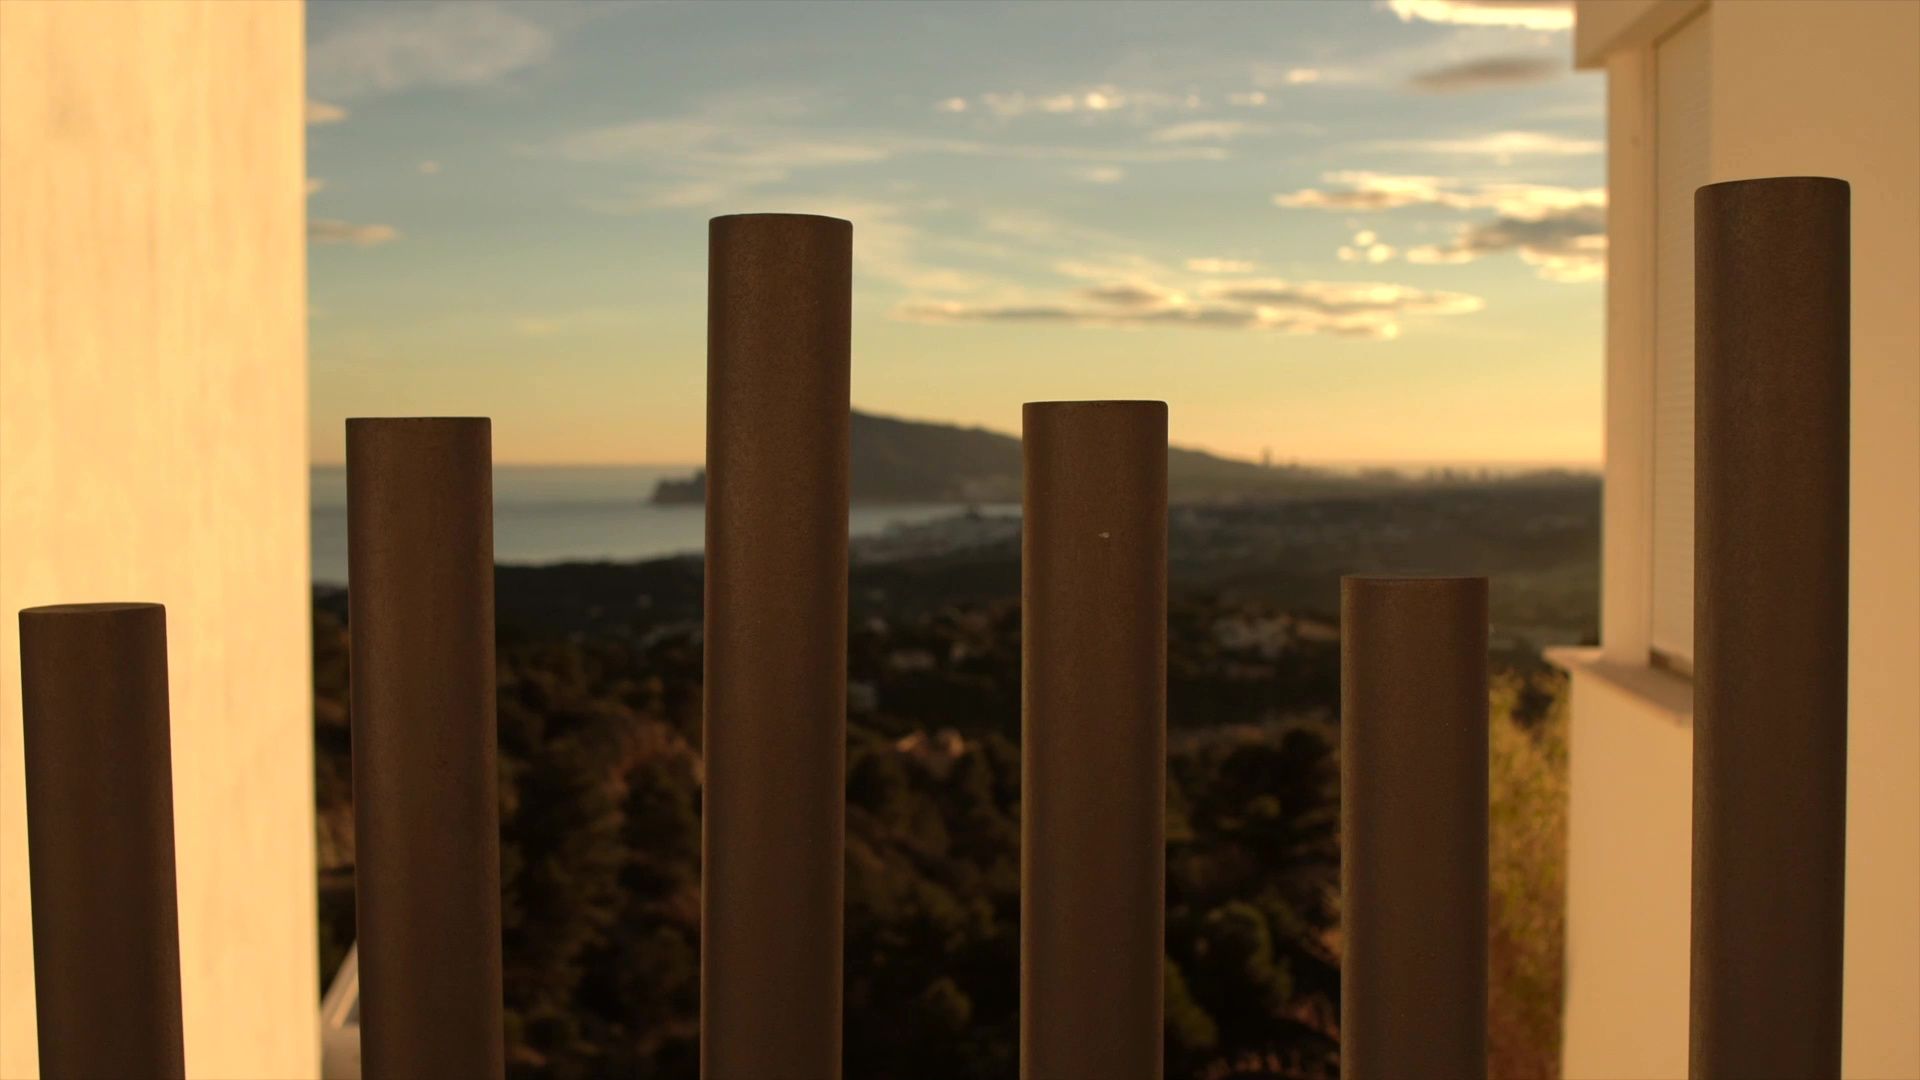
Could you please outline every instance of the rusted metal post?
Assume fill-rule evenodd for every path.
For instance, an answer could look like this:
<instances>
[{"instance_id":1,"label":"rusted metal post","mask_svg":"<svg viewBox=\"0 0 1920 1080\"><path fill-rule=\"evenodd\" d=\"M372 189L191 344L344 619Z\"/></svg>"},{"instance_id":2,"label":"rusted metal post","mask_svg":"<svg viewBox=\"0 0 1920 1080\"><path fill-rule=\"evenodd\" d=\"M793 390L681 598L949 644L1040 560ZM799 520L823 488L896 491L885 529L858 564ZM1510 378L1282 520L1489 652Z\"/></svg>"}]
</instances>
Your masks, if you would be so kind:
<instances>
[{"instance_id":1,"label":"rusted metal post","mask_svg":"<svg viewBox=\"0 0 1920 1080\"><path fill-rule=\"evenodd\" d=\"M841 1068L849 469L851 224L810 215L758 214L718 217L710 223L707 486L705 593L701 1062L705 1080L833 1079Z\"/></svg>"},{"instance_id":2,"label":"rusted metal post","mask_svg":"<svg viewBox=\"0 0 1920 1080\"><path fill-rule=\"evenodd\" d=\"M179 1078L184 1076L171 771L165 611L152 603L93 603L30 608L20 612L21 682L32 925L40 1071L47 1080L96 1077Z\"/></svg>"},{"instance_id":3,"label":"rusted metal post","mask_svg":"<svg viewBox=\"0 0 1920 1080\"><path fill-rule=\"evenodd\" d=\"M1792 177L1709 184L1696 194L1696 442L1694 746L1691 1074L1697 1080L1833 1077L1840 1071L1847 729L1849 446L1849 187L1839 179Z\"/></svg>"},{"instance_id":4,"label":"rusted metal post","mask_svg":"<svg viewBox=\"0 0 1920 1080\"><path fill-rule=\"evenodd\" d=\"M1132 1080L1162 1076L1167 642L1167 408L1161 401L1032 402L1024 406L1023 647L1021 1074L1025 1080Z\"/></svg>"},{"instance_id":5,"label":"rusted metal post","mask_svg":"<svg viewBox=\"0 0 1920 1080\"><path fill-rule=\"evenodd\" d=\"M504 1075L490 424L485 418L397 418L347 420L352 747L356 840L356 888L363 1069L369 1080L438 1076L480 1078Z\"/></svg>"},{"instance_id":6,"label":"rusted metal post","mask_svg":"<svg viewBox=\"0 0 1920 1080\"><path fill-rule=\"evenodd\" d=\"M1485 1078L1487 1069L1488 753L1488 595L1486 578L1347 577L1342 580L1341 767L1343 938L1341 1073L1346 1080L1399 1080L1406 1077Z\"/></svg>"}]
</instances>

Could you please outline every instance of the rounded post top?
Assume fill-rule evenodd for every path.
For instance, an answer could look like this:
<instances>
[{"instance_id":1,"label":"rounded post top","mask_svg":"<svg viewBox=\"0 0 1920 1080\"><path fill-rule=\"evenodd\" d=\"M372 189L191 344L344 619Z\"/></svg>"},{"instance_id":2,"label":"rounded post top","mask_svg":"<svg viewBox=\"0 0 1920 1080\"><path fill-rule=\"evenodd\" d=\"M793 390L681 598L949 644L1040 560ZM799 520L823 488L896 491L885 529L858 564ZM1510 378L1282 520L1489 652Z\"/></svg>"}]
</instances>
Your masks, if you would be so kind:
<instances>
[{"instance_id":1,"label":"rounded post top","mask_svg":"<svg viewBox=\"0 0 1920 1080\"><path fill-rule=\"evenodd\" d=\"M1092 438L1097 442L1082 445L1085 449L1115 438L1126 440L1150 439L1158 445L1158 454L1164 457L1168 423L1168 411L1166 402L1149 400L1026 401L1022 408L1022 439L1026 444L1049 444L1058 439L1077 441Z\"/></svg>"},{"instance_id":2,"label":"rounded post top","mask_svg":"<svg viewBox=\"0 0 1920 1080\"><path fill-rule=\"evenodd\" d=\"M851 229L852 221L825 215L783 212L763 212L720 215L710 218L709 225L714 228L783 224L798 226L803 225L832 228L841 227Z\"/></svg>"},{"instance_id":3,"label":"rounded post top","mask_svg":"<svg viewBox=\"0 0 1920 1080\"><path fill-rule=\"evenodd\" d=\"M1847 190L1850 186L1848 181L1832 177L1805 175L1783 176L1743 178L1712 183L1703 186L1697 191L1718 190L1729 190L1753 187L1798 185L1821 186L1832 186Z\"/></svg>"},{"instance_id":4,"label":"rounded post top","mask_svg":"<svg viewBox=\"0 0 1920 1080\"><path fill-rule=\"evenodd\" d=\"M365 449L379 447L436 448L443 451L466 452L484 452L490 461L492 436L491 419L487 417L374 417L348 418L345 423L349 472Z\"/></svg>"},{"instance_id":5,"label":"rounded post top","mask_svg":"<svg viewBox=\"0 0 1920 1080\"><path fill-rule=\"evenodd\" d=\"M1850 204L1851 188L1847 181L1831 177L1809 176L1781 176L1732 180L1703 185L1695 190L1695 205L1702 215L1716 204L1750 208L1754 213L1778 200L1785 200L1784 207L1843 209Z\"/></svg>"},{"instance_id":6,"label":"rounded post top","mask_svg":"<svg viewBox=\"0 0 1920 1080\"><path fill-rule=\"evenodd\" d=\"M164 613L164 605L152 602L120 601L116 602L90 602L35 606L21 609L18 615L23 619L31 618L40 619L103 617L136 613Z\"/></svg>"},{"instance_id":7,"label":"rounded post top","mask_svg":"<svg viewBox=\"0 0 1920 1080\"><path fill-rule=\"evenodd\" d=\"M463 416L416 416L412 417L360 417L346 418L347 427L398 425L444 425L448 426L469 425L490 425L491 417Z\"/></svg>"},{"instance_id":8,"label":"rounded post top","mask_svg":"<svg viewBox=\"0 0 1920 1080\"><path fill-rule=\"evenodd\" d=\"M1152 400L1101 399L1093 400L1036 401L1023 403L1023 412L1105 411L1114 412L1167 413L1167 406L1164 401Z\"/></svg>"}]
</instances>

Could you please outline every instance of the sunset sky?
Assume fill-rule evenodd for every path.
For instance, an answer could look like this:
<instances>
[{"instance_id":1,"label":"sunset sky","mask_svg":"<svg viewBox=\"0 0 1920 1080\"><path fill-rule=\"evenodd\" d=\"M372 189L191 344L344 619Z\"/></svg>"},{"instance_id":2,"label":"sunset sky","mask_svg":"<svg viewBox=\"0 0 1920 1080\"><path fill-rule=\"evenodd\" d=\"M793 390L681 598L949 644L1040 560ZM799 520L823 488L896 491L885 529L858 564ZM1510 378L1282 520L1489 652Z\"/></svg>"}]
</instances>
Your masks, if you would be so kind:
<instances>
[{"instance_id":1,"label":"sunset sky","mask_svg":"<svg viewBox=\"0 0 1920 1080\"><path fill-rule=\"evenodd\" d=\"M489 414L499 463L693 463L703 456L706 219L723 213L824 212L855 223L853 405L871 411L1018 431L1020 403L1041 398L1164 398L1174 442L1229 454L1306 462L1597 463L1600 454L1604 181L1602 80L1570 69L1570 9L1551 3L1378 0L1204 3L526 3L308 4L312 456L320 464L341 460L345 416Z\"/></svg>"}]
</instances>

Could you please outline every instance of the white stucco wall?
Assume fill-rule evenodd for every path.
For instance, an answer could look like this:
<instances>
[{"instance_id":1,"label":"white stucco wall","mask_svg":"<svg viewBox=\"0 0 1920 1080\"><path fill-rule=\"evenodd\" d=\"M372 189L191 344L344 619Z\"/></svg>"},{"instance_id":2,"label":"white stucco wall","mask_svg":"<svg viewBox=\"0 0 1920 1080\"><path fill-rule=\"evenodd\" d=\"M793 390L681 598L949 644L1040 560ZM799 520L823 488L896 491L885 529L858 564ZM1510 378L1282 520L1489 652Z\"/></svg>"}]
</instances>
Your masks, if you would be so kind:
<instances>
[{"instance_id":1,"label":"white stucco wall","mask_svg":"<svg viewBox=\"0 0 1920 1080\"><path fill-rule=\"evenodd\" d=\"M16 611L53 602L125 599L163 602L168 615L177 880L186 1066L191 1077L300 1078L317 1074L318 1050L307 522L302 5L189 0L65 3L0 1L0 1078L37 1076Z\"/></svg>"},{"instance_id":2,"label":"white stucco wall","mask_svg":"<svg viewBox=\"0 0 1920 1080\"><path fill-rule=\"evenodd\" d=\"M1711 179L1717 181L1772 175L1833 175L1851 182L1853 201L1853 361L1848 856L1843 1075L1861 1080L1920 1078L1920 302L1920 4L1882 0L1720 0L1711 8ZM1687 1063L1685 993L1689 962L1684 921L1689 888L1691 747L1684 681L1636 666L1645 652L1644 555L1634 522L1644 485L1643 421L1629 414L1644 382L1645 278L1626 272L1644 260L1646 193L1629 177L1646 104L1617 84L1614 90L1609 346L1608 540L1603 571L1603 650L1566 658L1575 671L1565 1074L1570 1078L1684 1077ZM1582 62L1606 64L1612 84L1637 78L1645 32L1660 33L1702 5L1691 0L1582 1Z\"/></svg>"}]
</instances>

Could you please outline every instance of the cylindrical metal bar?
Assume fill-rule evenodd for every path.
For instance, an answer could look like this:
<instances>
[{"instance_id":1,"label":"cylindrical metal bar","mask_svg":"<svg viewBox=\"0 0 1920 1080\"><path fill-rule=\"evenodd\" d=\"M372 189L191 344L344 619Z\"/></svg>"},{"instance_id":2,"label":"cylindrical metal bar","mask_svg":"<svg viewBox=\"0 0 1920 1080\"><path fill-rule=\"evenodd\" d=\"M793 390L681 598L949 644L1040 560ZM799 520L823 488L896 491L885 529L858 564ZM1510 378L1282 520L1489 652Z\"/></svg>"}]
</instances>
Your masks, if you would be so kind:
<instances>
[{"instance_id":1,"label":"cylindrical metal bar","mask_svg":"<svg viewBox=\"0 0 1920 1080\"><path fill-rule=\"evenodd\" d=\"M705 571L701 1063L706 1080L832 1079L841 1068L848 546L851 224L811 215L757 214L719 217L710 223L706 558Z\"/></svg>"},{"instance_id":2,"label":"cylindrical metal bar","mask_svg":"<svg viewBox=\"0 0 1920 1080\"><path fill-rule=\"evenodd\" d=\"M165 611L151 603L95 603L31 608L19 612L22 703L32 926L40 1071L47 1080L96 1077L181 1078L184 1074L171 771Z\"/></svg>"},{"instance_id":3,"label":"cylindrical metal bar","mask_svg":"<svg viewBox=\"0 0 1920 1080\"><path fill-rule=\"evenodd\" d=\"M1022 773L1021 1074L1026 1080L1136 1079L1162 1076L1167 644L1167 408L1161 401L1030 402L1024 406L1024 515L1022 553L1023 737Z\"/></svg>"},{"instance_id":4,"label":"cylindrical metal bar","mask_svg":"<svg viewBox=\"0 0 1920 1080\"><path fill-rule=\"evenodd\" d=\"M1341 726L1342 936L1341 1074L1348 1080L1398 1080L1405 1077L1482 1080L1487 1072L1488 750L1488 595L1486 578L1348 577L1342 580Z\"/></svg>"},{"instance_id":5,"label":"cylindrical metal bar","mask_svg":"<svg viewBox=\"0 0 1920 1080\"><path fill-rule=\"evenodd\" d=\"M1695 1080L1834 1077L1840 1070L1847 731L1849 444L1849 187L1844 181L1792 176L1709 185L1696 192L1696 430L1693 891L1690 1060Z\"/></svg>"},{"instance_id":6,"label":"cylindrical metal bar","mask_svg":"<svg viewBox=\"0 0 1920 1080\"><path fill-rule=\"evenodd\" d=\"M485 418L348 419L347 424L351 707L356 839L356 890L363 1069L369 1080L431 1076L497 1078L504 1075L490 424Z\"/></svg>"}]
</instances>

